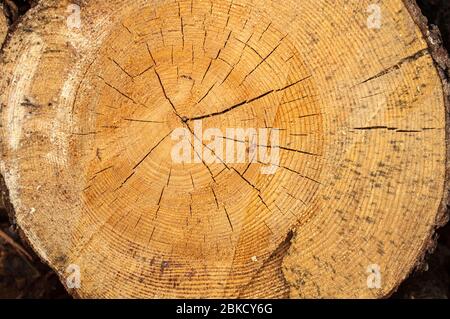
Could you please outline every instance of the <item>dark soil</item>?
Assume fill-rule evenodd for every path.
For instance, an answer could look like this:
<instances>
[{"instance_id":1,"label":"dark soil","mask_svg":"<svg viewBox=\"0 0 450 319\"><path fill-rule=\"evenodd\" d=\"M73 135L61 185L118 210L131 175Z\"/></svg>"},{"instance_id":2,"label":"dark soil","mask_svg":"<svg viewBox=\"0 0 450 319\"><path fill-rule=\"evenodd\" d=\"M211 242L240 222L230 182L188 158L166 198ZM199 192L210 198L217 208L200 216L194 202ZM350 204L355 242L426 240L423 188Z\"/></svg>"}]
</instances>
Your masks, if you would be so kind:
<instances>
[{"instance_id":1,"label":"dark soil","mask_svg":"<svg viewBox=\"0 0 450 319\"><path fill-rule=\"evenodd\" d=\"M44 265L29 247L18 236L10 222L5 211L0 209L0 298L70 298L55 274L48 266ZM423 266L417 270L403 283L392 297L412 299L421 298L443 298L448 299L450 295L450 224L438 231L439 237L437 247L433 254L428 255ZM441 32L445 46L450 53L450 0L417 0L424 14L428 19L430 25L437 25ZM10 24L14 24L37 0L0 0L3 5Z\"/></svg>"}]
</instances>

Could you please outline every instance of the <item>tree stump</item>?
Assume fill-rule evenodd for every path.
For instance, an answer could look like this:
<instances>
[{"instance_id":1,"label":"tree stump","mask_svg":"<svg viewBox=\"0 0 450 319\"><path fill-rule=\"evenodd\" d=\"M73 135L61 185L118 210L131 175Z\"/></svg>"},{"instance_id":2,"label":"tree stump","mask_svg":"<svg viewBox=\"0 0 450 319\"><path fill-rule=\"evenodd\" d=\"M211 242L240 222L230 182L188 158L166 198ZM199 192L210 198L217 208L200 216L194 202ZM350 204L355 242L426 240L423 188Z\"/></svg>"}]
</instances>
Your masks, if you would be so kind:
<instances>
[{"instance_id":1,"label":"tree stump","mask_svg":"<svg viewBox=\"0 0 450 319\"><path fill-rule=\"evenodd\" d=\"M184 298L239 297L385 297L393 292L433 245L434 230L444 223L447 199L446 170L446 110L448 87L435 54L438 46L412 1L348 1L306 0L270 1L266 0L78 1L76 5L65 1L42 0L18 23L2 53L1 91L1 167L10 213L25 239L56 272L73 295L80 297L180 297ZM69 279L81 275L76 286Z\"/></svg>"}]
</instances>

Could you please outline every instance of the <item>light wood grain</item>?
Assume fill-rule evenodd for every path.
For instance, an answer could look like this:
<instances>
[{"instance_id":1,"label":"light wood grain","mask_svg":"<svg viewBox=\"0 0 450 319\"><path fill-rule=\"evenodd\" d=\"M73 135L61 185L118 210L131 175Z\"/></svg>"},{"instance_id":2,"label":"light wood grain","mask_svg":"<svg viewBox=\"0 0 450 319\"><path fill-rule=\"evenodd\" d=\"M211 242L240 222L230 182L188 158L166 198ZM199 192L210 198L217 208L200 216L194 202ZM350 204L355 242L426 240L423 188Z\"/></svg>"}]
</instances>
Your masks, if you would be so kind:
<instances>
[{"instance_id":1,"label":"light wood grain","mask_svg":"<svg viewBox=\"0 0 450 319\"><path fill-rule=\"evenodd\" d=\"M2 168L17 223L36 252L59 273L64 283L68 264L80 265L83 286L72 293L81 297L380 297L390 294L413 268L428 246L439 219L439 206L444 195L446 153L444 97L441 80L427 48L427 43L401 0L381 1L382 23L380 30L367 28L369 1L344 1L306 0L296 1L238 0L136 1L83 1L81 29L68 29L66 1L43 1L29 12L5 49L0 83ZM204 128L280 128L280 163L275 175L262 175L258 163L175 164L169 156L174 143L169 136L178 127L191 127L194 118L202 118ZM381 289L369 289L367 267L379 264L382 278Z\"/></svg>"}]
</instances>

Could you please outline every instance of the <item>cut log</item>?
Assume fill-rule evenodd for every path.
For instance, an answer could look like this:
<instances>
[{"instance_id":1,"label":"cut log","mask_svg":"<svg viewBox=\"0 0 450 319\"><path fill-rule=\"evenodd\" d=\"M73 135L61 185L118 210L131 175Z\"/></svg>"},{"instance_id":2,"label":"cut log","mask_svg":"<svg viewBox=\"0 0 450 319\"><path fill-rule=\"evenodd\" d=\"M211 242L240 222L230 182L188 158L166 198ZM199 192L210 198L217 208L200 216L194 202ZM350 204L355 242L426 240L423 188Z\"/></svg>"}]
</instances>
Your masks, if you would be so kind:
<instances>
[{"instance_id":1,"label":"cut log","mask_svg":"<svg viewBox=\"0 0 450 319\"><path fill-rule=\"evenodd\" d=\"M80 7L65 1L43 0L26 14L4 49L1 77L1 171L8 196L10 212L27 242L57 273L76 297L227 297L385 297L392 293L432 246L435 229L444 223L447 194L446 108L448 89L440 64L447 62L433 58L439 47L411 1L391 0L374 5L371 1L285 0L80 1ZM66 279L80 269L79 287Z\"/></svg>"},{"instance_id":2,"label":"cut log","mask_svg":"<svg viewBox=\"0 0 450 319\"><path fill-rule=\"evenodd\" d=\"M0 5L0 46L2 45L6 38L8 30L8 26L6 18L3 11L3 7L4 6Z\"/></svg>"}]
</instances>

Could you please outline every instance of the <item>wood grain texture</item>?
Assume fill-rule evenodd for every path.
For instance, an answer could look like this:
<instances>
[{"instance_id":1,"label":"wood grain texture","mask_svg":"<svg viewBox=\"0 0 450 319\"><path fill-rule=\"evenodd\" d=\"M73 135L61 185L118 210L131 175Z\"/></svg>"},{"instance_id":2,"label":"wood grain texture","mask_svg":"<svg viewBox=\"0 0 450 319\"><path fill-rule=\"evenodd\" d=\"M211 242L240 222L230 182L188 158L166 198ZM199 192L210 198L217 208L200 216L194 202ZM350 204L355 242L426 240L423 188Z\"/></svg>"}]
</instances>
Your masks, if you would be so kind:
<instances>
[{"instance_id":1,"label":"wood grain texture","mask_svg":"<svg viewBox=\"0 0 450 319\"><path fill-rule=\"evenodd\" d=\"M310 297L383 297L389 295L413 268L429 246L434 229L442 223L442 203L446 195L446 93L426 39L410 11L409 3L398 0L380 1L382 24L378 30L367 27L369 1L324 1L210 0L148 1L111 0L102 2L81 0L81 29L67 28L67 1L41 1L18 25L4 51L0 86L2 159L1 166L15 221L35 251L65 279L68 264L80 265L83 286L72 293L80 297ZM171 132L182 126L193 132L194 121L202 119L203 128L270 128L280 130L280 163L275 175L262 175L259 163L173 163ZM378 290L367 287L368 267L375 264L381 268L382 284Z\"/></svg>"},{"instance_id":2,"label":"wood grain texture","mask_svg":"<svg viewBox=\"0 0 450 319\"><path fill-rule=\"evenodd\" d=\"M0 5L0 46L5 41L7 34L8 30L8 26L6 18L3 12L3 7L4 6Z\"/></svg>"}]
</instances>

